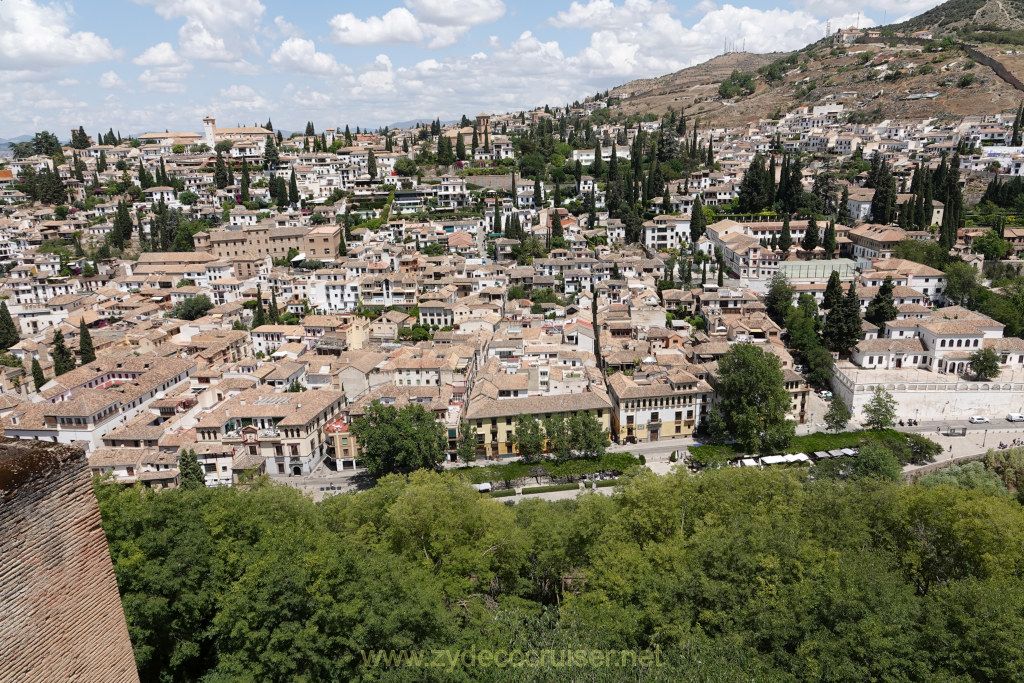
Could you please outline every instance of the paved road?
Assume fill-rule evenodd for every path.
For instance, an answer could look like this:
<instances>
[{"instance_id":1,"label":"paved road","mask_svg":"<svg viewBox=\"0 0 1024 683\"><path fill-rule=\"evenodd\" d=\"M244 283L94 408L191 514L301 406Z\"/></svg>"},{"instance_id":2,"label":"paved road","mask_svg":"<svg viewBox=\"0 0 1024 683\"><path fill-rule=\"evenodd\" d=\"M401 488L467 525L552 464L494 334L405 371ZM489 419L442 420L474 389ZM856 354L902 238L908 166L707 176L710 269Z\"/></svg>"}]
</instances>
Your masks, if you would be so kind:
<instances>
[{"instance_id":1,"label":"paved road","mask_svg":"<svg viewBox=\"0 0 1024 683\"><path fill-rule=\"evenodd\" d=\"M897 431L921 433L941 445L944 450L937 460L950 459L954 461L963 460L982 453L1003 443L1011 444L1016 438L1024 441L1024 423L1011 423L999 418L988 424L972 424L965 420L924 422L916 427L896 427ZM336 493L354 491L372 485L363 471L344 470L339 472L331 470L321 463L312 474L302 477L272 477L275 481L295 487L309 494L317 501ZM701 443L690 437L631 444L613 444L607 449L611 452L629 452L635 455L644 455L648 467L657 474L666 474L676 465L670 462L671 452L678 451L682 455L690 447ZM574 497L579 492L563 491L531 495L550 501ZM807 424L798 426L798 435L824 430L822 426ZM475 466L483 466L497 462L502 464L518 460L518 458L503 458L497 461L482 459L471 464ZM968 431L964 436L947 436L948 427L964 427ZM464 463L444 463L446 470L464 467ZM919 467L908 465L903 471L910 472ZM518 495L514 498L497 500L522 500L524 496ZM610 494L614 487L597 490ZM335 491L329 490L333 484Z\"/></svg>"}]
</instances>

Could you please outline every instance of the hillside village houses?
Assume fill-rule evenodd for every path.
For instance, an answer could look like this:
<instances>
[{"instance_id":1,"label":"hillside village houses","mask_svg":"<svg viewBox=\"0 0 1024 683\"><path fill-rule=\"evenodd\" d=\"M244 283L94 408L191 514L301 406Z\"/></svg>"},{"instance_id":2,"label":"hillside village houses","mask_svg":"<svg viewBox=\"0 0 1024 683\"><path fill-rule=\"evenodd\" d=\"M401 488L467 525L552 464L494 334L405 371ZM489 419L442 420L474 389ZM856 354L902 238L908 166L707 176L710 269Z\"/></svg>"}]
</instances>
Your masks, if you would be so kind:
<instances>
[{"instance_id":1,"label":"hillside village houses","mask_svg":"<svg viewBox=\"0 0 1024 683\"><path fill-rule=\"evenodd\" d=\"M756 344L778 357L796 422L812 422L812 390L785 344L785 330L767 315L763 295L778 272L820 304L831 273L857 289L862 313L889 277L899 313L883 330L865 322L864 339L837 357L833 390L858 410L876 386L885 386L918 419L946 419L957 408L995 414L1016 407L1024 376L1024 343L987 316L949 303L945 272L895 257L898 245L908 239L935 240L934 234L873 222L873 190L859 177L837 182L835 193L847 192L848 225L836 225L836 251L800 246L810 224L805 216L789 220L790 249L778 247L785 228L779 215L742 215L731 210L754 154L831 154L838 161L880 153L908 187L921 159L964 141L995 141L980 154L960 157L963 173L998 163L1005 174L1019 175L1023 150L1005 145L1013 118L973 116L946 128L932 120L847 124L842 103L809 106L734 129L698 130L698 142L711 147L716 164L668 181L664 192L647 200L648 220L633 226L609 215L607 184L590 173L596 147L573 149L567 168L579 161L580 177L537 182L516 172L516 138L537 121L560 121L571 113L562 109L478 117L435 134L424 128L344 135L340 126L280 140L269 126L220 127L207 116L199 132L148 133L128 142L64 149L65 161L75 156L102 193L64 213L13 190L0 197L0 259L5 264L0 293L21 335L0 375L0 417L7 437L87 444L92 471L157 487L178 485L177 452L194 449L210 486L230 485L252 471L287 480L323 468L358 468L359 446L349 426L372 403L424 405L442 423L453 451L464 425L473 426L479 458L514 458L515 419L591 413L615 443L636 444L684 439L702 432L714 404L718 360L735 344ZM660 135L659 121L639 125L603 124L595 129L603 162L629 163L638 134ZM456 165L420 176L407 169L443 138L455 146L461 137L473 175ZM19 176L49 168L61 172L68 189L82 189L72 172L49 157L28 156L0 168L0 191L17 188ZM97 358L54 378L55 335L77 356L84 323ZM986 347L997 352L1002 373L990 382L973 382L966 367L970 353ZM93 255L115 229L119 205L133 224L125 257ZM140 194L102 192L124 177L140 185L140 168L153 180ZM801 192L810 192L824 166L812 158L797 175ZM196 228L167 242L165 210ZM977 230L960 230L954 251L970 258ZM692 242L696 202L711 208L704 232ZM216 184L217 148L234 184ZM1024 250L1024 232L1008 228L1014 254ZM928 214L932 225L942 224L944 206L935 200ZM37 360L47 380L37 389L28 368ZM529 239L544 252L516 259ZM242 188L241 164L250 163L250 185ZM193 317L179 312L202 303Z\"/></svg>"}]
</instances>

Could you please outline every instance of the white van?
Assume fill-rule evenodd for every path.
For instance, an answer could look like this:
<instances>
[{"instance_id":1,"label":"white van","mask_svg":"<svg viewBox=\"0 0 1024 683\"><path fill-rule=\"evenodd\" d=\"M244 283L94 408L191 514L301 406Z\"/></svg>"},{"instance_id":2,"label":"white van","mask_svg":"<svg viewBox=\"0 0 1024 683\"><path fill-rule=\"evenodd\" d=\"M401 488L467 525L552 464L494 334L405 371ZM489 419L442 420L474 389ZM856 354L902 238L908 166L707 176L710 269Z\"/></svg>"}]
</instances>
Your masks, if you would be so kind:
<instances>
[{"instance_id":1,"label":"white van","mask_svg":"<svg viewBox=\"0 0 1024 683\"><path fill-rule=\"evenodd\" d=\"M1024 422L1024 414L1018 413L1011 413L1007 415L1006 419L1011 422Z\"/></svg>"},{"instance_id":2,"label":"white van","mask_svg":"<svg viewBox=\"0 0 1024 683\"><path fill-rule=\"evenodd\" d=\"M483 482L485 483L474 484L471 486L475 489L480 492L489 492L493 489L490 482Z\"/></svg>"}]
</instances>

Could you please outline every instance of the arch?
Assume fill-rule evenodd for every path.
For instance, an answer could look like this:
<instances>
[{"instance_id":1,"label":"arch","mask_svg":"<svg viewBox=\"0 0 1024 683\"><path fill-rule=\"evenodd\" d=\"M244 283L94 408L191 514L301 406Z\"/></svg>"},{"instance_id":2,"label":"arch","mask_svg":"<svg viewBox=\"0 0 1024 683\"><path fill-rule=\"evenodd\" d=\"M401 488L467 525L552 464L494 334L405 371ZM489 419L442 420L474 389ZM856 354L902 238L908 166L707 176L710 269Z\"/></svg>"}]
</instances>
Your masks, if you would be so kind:
<instances>
[{"instance_id":1,"label":"arch","mask_svg":"<svg viewBox=\"0 0 1024 683\"><path fill-rule=\"evenodd\" d=\"M301 467L297 465L296 465L292 467L292 474L295 476L301 476L302 472Z\"/></svg>"}]
</instances>

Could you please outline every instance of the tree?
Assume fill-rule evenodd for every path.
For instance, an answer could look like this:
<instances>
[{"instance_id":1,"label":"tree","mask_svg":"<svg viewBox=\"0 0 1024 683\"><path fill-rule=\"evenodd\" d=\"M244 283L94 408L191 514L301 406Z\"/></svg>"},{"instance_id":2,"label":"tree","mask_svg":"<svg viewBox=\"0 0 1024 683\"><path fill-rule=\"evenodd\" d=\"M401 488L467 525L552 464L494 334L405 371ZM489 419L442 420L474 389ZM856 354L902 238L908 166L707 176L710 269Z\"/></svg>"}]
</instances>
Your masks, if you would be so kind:
<instances>
[{"instance_id":1,"label":"tree","mask_svg":"<svg viewBox=\"0 0 1024 683\"><path fill-rule=\"evenodd\" d=\"M822 245L825 252L825 258L829 260L833 259L838 245L835 225L834 221L830 221L826 228L822 242Z\"/></svg>"},{"instance_id":2,"label":"tree","mask_svg":"<svg viewBox=\"0 0 1024 683\"><path fill-rule=\"evenodd\" d=\"M456 451L456 455L459 461L465 463L470 463L476 460L477 454L477 434L475 426L470 424L467 420L460 421L459 436Z\"/></svg>"},{"instance_id":3,"label":"tree","mask_svg":"<svg viewBox=\"0 0 1024 683\"><path fill-rule=\"evenodd\" d=\"M705 232L707 223L704 214L699 194L694 200L691 216L690 227L691 247L695 246L700 238Z\"/></svg>"},{"instance_id":4,"label":"tree","mask_svg":"<svg viewBox=\"0 0 1024 683\"><path fill-rule=\"evenodd\" d=\"M213 303L207 295L203 294L198 295L184 300L174 306L171 313L172 317L187 321L195 320L203 316L213 307Z\"/></svg>"},{"instance_id":5,"label":"tree","mask_svg":"<svg viewBox=\"0 0 1024 683\"><path fill-rule=\"evenodd\" d=\"M1022 102L1017 109L1013 125L1010 146L1022 146L1022 126L1024 126L1024 102Z\"/></svg>"},{"instance_id":6,"label":"tree","mask_svg":"<svg viewBox=\"0 0 1024 683\"><path fill-rule=\"evenodd\" d=\"M788 213L784 215L778 243L778 248L785 254L787 255L793 243L790 226L790 217Z\"/></svg>"},{"instance_id":7,"label":"tree","mask_svg":"<svg viewBox=\"0 0 1024 683\"><path fill-rule=\"evenodd\" d=\"M262 294L260 284L257 284L256 304L253 313L252 327L255 329L263 325L267 324L266 312L263 305Z\"/></svg>"},{"instance_id":8,"label":"tree","mask_svg":"<svg viewBox=\"0 0 1024 683\"><path fill-rule=\"evenodd\" d=\"M377 477L400 471L436 467L443 459L447 444L445 426L436 420L434 414L426 410L420 404L409 404L399 409L392 405L383 405L376 401L365 408L365 413L353 420L351 430L358 442L362 460L370 475Z\"/></svg>"},{"instance_id":9,"label":"tree","mask_svg":"<svg viewBox=\"0 0 1024 683\"><path fill-rule=\"evenodd\" d=\"M272 296L270 306L268 313L268 323L277 325L280 321L280 312L276 298L276 289L272 289Z\"/></svg>"},{"instance_id":10,"label":"tree","mask_svg":"<svg viewBox=\"0 0 1024 683\"><path fill-rule=\"evenodd\" d=\"M412 159L406 156L398 158L395 162L394 167L395 172L400 176L407 177L416 175L417 171L417 165Z\"/></svg>"},{"instance_id":11,"label":"tree","mask_svg":"<svg viewBox=\"0 0 1024 683\"><path fill-rule=\"evenodd\" d=\"M543 454L545 439L545 435L541 425L533 414L520 414L516 420L515 430L513 434L511 444L524 462L529 463L537 462L543 459Z\"/></svg>"},{"instance_id":12,"label":"tree","mask_svg":"<svg viewBox=\"0 0 1024 683\"><path fill-rule=\"evenodd\" d=\"M954 304L961 305L966 304L978 285L978 273L974 267L961 261L955 261L946 266L946 289L944 293L945 297Z\"/></svg>"},{"instance_id":13,"label":"tree","mask_svg":"<svg viewBox=\"0 0 1024 683\"><path fill-rule=\"evenodd\" d=\"M6 301L0 302L0 349L5 351L20 341L20 334L18 328L11 315L8 309Z\"/></svg>"},{"instance_id":14,"label":"tree","mask_svg":"<svg viewBox=\"0 0 1024 683\"><path fill-rule=\"evenodd\" d=\"M51 357L53 362L55 377L58 377L75 368L75 361L73 356L66 346L62 335L59 329L55 329L51 349Z\"/></svg>"},{"instance_id":15,"label":"tree","mask_svg":"<svg viewBox=\"0 0 1024 683\"><path fill-rule=\"evenodd\" d=\"M543 427L548 450L556 462L568 460L572 455L568 422L564 414L558 413L542 420Z\"/></svg>"},{"instance_id":16,"label":"tree","mask_svg":"<svg viewBox=\"0 0 1024 683\"><path fill-rule=\"evenodd\" d=\"M188 490L197 490L205 488L205 474L202 467L199 463L196 453L194 449L182 449L179 453L178 463L179 465L179 484L181 489Z\"/></svg>"},{"instance_id":17,"label":"tree","mask_svg":"<svg viewBox=\"0 0 1024 683\"><path fill-rule=\"evenodd\" d=\"M839 272L834 270L830 276L823 297L823 302L822 307L826 310L830 310L834 309L836 305L842 301L843 295L841 280Z\"/></svg>"},{"instance_id":18,"label":"tree","mask_svg":"<svg viewBox=\"0 0 1024 683\"><path fill-rule=\"evenodd\" d=\"M971 244L971 248L974 253L982 254L987 261L997 261L1004 258L1012 252L1013 246L1009 241L1002 239L996 230L989 230L984 233L974 238Z\"/></svg>"},{"instance_id":19,"label":"tree","mask_svg":"<svg viewBox=\"0 0 1024 683\"><path fill-rule=\"evenodd\" d=\"M879 327L880 337L884 331L885 323L896 319L898 312L893 296L894 284L891 276L887 276L874 297L867 307L865 315L866 320Z\"/></svg>"},{"instance_id":20,"label":"tree","mask_svg":"<svg viewBox=\"0 0 1024 683\"><path fill-rule=\"evenodd\" d=\"M41 391L43 386L46 384L47 380L38 359L34 357L32 360L31 371L36 392Z\"/></svg>"},{"instance_id":21,"label":"tree","mask_svg":"<svg viewBox=\"0 0 1024 683\"><path fill-rule=\"evenodd\" d=\"M765 306L768 314L779 326L783 325L792 306L796 289L783 272L777 271L771 278L765 300Z\"/></svg>"},{"instance_id":22,"label":"tree","mask_svg":"<svg viewBox=\"0 0 1024 683\"><path fill-rule=\"evenodd\" d=\"M294 170L292 170L289 178L288 199L289 203L293 205L298 205L300 199L297 184L296 175Z\"/></svg>"},{"instance_id":23,"label":"tree","mask_svg":"<svg viewBox=\"0 0 1024 683\"><path fill-rule=\"evenodd\" d=\"M214 183L218 189L223 189L228 186L228 175L226 166L221 152L219 150L216 155L214 170Z\"/></svg>"},{"instance_id":24,"label":"tree","mask_svg":"<svg viewBox=\"0 0 1024 683\"><path fill-rule=\"evenodd\" d=\"M981 348L971 354L969 358L969 367L972 373L980 381L987 381L996 377L1000 374L1000 360L998 354L993 350L989 348Z\"/></svg>"},{"instance_id":25,"label":"tree","mask_svg":"<svg viewBox=\"0 0 1024 683\"><path fill-rule=\"evenodd\" d=\"M830 310L822 331L824 344L829 350L844 353L860 341L862 333L862 328L859 297L856 291L855 283L851 282L846 294L839 303Z\"/></svg>"},{"instance_id":26,"label":"tree","mask_svg":"<svg viewBox=\"0 0 1024 683\"><path fill-rule=\"evenodd\" d=\"M872 429L889 429L895 424L897 403L891 394L881 386L876 386L872 396L862 409L865 419L865 425Z\"/></svg>"},{"instance_id":27,"label":"tree","mask_svg":"<svg viewBox=\"0 0 1024 683\"><path fill-rule=\"evenodd\" d=\"M842 399L837 396L832 400L828 410L825 414L824 419L826 425L829 430L837 433L845 430L852 416L850 409Z\"/></svg>"},{"instance_id":28,"label":"tree","mask_svg":"<svg viewBox=\"0 0 1024 683\"><path fill-rule=\"evenodd\" d=\"M778 451L786 447L795 433L795 423L789 419L791 399L785 385L779 357L754 345L742 343L732 345L719 361L718 374L712 383L719 401L712 410L710 421L712 433L720 442L732 437L749 453Z\"/></svg>"},{"instance_id":29,"label":"tree","mask_svg":"<svg viewBox=\"0 0 1024 683\"><path fill-rule=\"evenodd\" d=\"M267 168L274 169L280 162L279 152L274 141L274 136L268 135L266 138L264 153L264 160Z\"/></svg>"},{"instance_id":30,"label":"tree","mask_svg":"<svg viewBox=\"0 0 1024 683\"><path fill-rule=\"evenodd\" d=\"M857 457L852 459L850 466L850 475L851 479L875 478L890 481L900 481L902 471L899 460L890 448L884 444L872 441L864 444L860 449Z\"/></svg>"},{"instance_id":31,"label":"tree","mask_svg":"<svg viewBox=\"0 0 1024 683\"><path fill-rule=\"evenodd\" d=\"M297 378L292 380L292 381L286 389L286 393L300 393L306 391L307 387L300 383L300 382Z\"/></svg>"},{"instance_id":32,"label":"tree","mask_svg":"<svg viewBox=\"0 0 1024 683\"><path fill-rule=\"evenodd\" d=\"M819 232L815 218L812 214L808 219L808 224L801 242L801 247L805 252L810 252L819 246Z\"/></svg>"},{"instance_id":33,"label":"tree","mask_svg":"<svg viewBox=\"0 0 1024 683\"><path fill-rule=\"evenodd\" d=\"M81 366L93 362L96 358L93 344L90 333L83 316L80 320L79 337L79 353L81 361Z\"/></svg>"},{"instance_id":34,"label":"tree","mask_svg":"<svg viewBox=\"0 0 1024 683\"><path fill-rule=\"evenodd\" d=\"M243 158L242 167L240 192L242 204L250 201L250 182L249 169L247 160Z\"/></svg>"},{"instance_id":35,"label":"tree","mask_svg":"<svg viewBox=\"0 0 1024 683\"><path fill-rule=\"evenodd\" d=\"M579 412L574 414L568 419L569 440L571 449L577 456L587 458L598 458L603 456L609 442L608 435L599 421L591 412Z\"/></svg>"},{"instance_id":36,"label":"tree","mask_svg":"<svg viewBox=\"0 0 1024 683\"><path fill-rule=\"evenodd\" d=\"M368 151L367 162L367 172L371 178L377 178L377 167L375 155L372 149Z\"/></svg>"}]
</instances>

